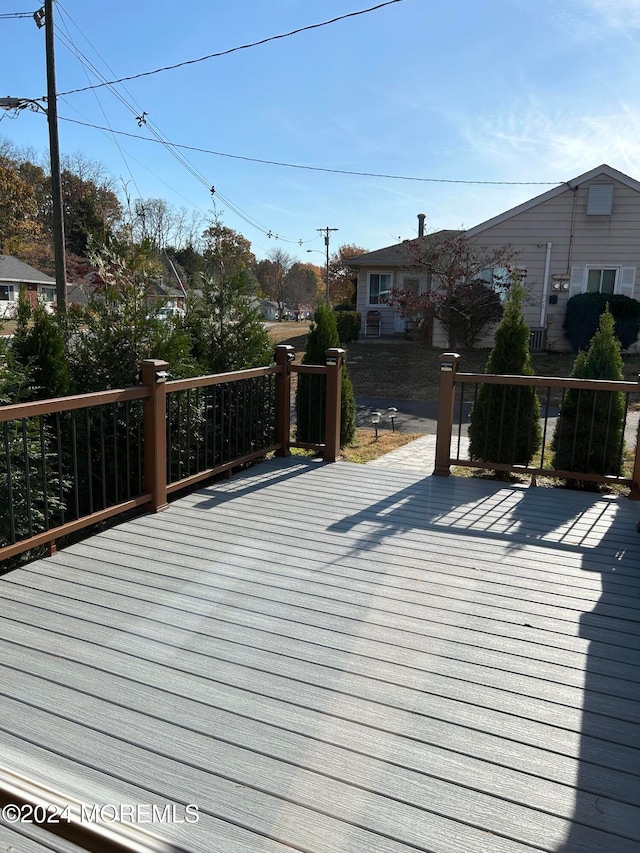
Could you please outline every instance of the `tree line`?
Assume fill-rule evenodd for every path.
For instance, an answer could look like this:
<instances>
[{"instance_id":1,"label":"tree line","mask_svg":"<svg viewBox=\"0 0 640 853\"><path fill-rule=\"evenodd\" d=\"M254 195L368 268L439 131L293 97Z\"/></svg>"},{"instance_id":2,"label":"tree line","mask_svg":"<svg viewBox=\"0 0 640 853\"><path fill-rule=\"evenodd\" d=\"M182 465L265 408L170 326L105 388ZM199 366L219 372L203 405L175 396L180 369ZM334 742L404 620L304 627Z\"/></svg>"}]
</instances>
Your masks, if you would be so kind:
<instances>
[{"instance_id":1,"label":"tree line","mask_svg":"<svg viewBox=\"0 0 640 853\"><path fill-rule=\"evenodd\" d=\"M160 198L133 198L127 184L120 189L104 167L80 154L64 157L61 173L66 264L69 282L79 281L95 269L94 256L102 247L125 254L135 247L144 252L148 275L167 279L167 258L185 290L198 289L203 276L219 276L221 260L234 266L241 265L244 271L243 287L245 292L277 302L281 314L286 306L315 305L325 286L325 268L311 263L302 263L278 245L263 259L257 259L247 238L223 224L222 216L214 210L208 217L184 208L176 209ZM0 253L14 256L47 274L53 274L51 176L34 152L19 150L7 140L0 140ZM366 250L348 245L340 248L329 260L331 301L335 303L350 301L354 295L353 276L345 264L346 259Z\"/></svg>"}]
</instances>

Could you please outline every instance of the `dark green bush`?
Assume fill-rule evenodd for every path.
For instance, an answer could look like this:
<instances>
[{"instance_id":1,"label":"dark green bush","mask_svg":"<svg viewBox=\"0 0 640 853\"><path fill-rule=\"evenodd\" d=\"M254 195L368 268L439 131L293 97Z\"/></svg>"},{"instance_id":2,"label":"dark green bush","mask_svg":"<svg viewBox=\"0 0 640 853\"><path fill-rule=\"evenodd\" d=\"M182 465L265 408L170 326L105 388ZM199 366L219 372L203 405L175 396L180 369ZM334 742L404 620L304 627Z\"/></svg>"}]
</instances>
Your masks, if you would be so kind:
<instances>
[{"instance_id":1,"label":"dark green bush","mask_svg":"<svg viewBox=\"0 0 640 853\"><path fill-rule=\"evenodd\" d=\"M297 411L297 441L313 443L324 443L325 436L326 381L324 376L299 373L296 405ZM325 364L325 353L327 349L340 346L335 314L327 304L321 303L316 310L307 341L302 363L320 365ZM345 363L342 373L341 425L340 436L341 447L347 444L355 437L355 401L352 386Z\"/></svg>"},{"instance_id":2,"label":"dark green bush","mask_svg":"<svg viewBox=\"0 0 640 853\"><path fill-rule=\"evenodd\" d=\"M45 306L38 304L32 307L28 302L22 289L19 299L19 312L16 332L12 342L12 356L17 363L23 366L28 377L28 390L24 389L23 399L44 399L69 394L70 382L64 335L57 318L46 313Z\"/></svg>"},{"instance_id":3,"label":"dark green bush","mask_svg":"<svg viewBox=\"0 0 640 853\"><path fill-rule=\"evenodd\" d=\"M527 465L540 446L541 438L539 402L535 388L530 386L481 384L470 418L469 434L470 442L470 458L489 462ZM530 331L523 317L521 307L523 292L520 284L514 283L509 291L505 304L503 317L495 333L495 344L487 362L486 374L533 375L529 350Z\"/></svg>"},{"instance_id":4,"label":"dark green bush","mask_svg":"<svg viewBox=\"0 0 640 853\"><path fill-rule=\"evenodd\" d=\"M621 469L621 454L625 401L622 392L577 390L572 389L566 392L551 444L553 452L552 467L561 470L587 473L620 475ZM611 380L623 380L623 365L619 343L614 334L614 322L612 314L607 309L600 317L598 330L592 339L587 352L581 351L576 357L571 375L575 378ZM583 482L577 479L579 486L585 486Z\"/></svg>"},{"instance_id":5,"label":"dark green bush","mask_svg":"<svg viewBox=\"0 0 640 853\"><path fill-rule=\"evenodd\" d=\"M622 349L627 349L637 341L640 331L640 302L630 297L619 294L584 293L575 296L568 300L563 327L574 351L586 350L591 340L598 330L600 317L604 314L607 304L614 321L614 333L620 344Z\"/></svg>"},{"instance_id":6,"label":"dark green bush","mask_svg":"<svg viewBox=\"0 0 640 853\"><path fill-rule=\"evenodd\" d=\"M360 312L348 310L341 310L335 309L335 313L337 325L338 336L341 343L356 341L359 337L361 326L361 316Z\"/></svg>"}]
</instances>

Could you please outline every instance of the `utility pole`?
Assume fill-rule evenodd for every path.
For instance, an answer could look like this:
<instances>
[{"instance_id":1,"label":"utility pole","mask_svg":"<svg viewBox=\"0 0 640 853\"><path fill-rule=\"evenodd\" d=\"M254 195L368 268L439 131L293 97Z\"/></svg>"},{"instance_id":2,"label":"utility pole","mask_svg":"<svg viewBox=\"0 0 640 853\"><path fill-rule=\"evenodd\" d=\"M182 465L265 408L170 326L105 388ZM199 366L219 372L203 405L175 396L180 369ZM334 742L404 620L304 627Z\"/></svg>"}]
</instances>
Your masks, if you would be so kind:
<instances>
[{"instance_id":1,"label":"utility pole","mask_svg":"<svg viewBox=\"0 0 640 853\"><path fill-rule=\"evenodd\" d=\"M65 257L65 243L58 129L54 42L53 0L44 0L44 16L46 55L47 89L47 114L49 134L52 192L52 217L57 308L59 316L65 315L67 306L67 291ZM41 19L37 12L34 17L39 27Z\"/></svg>"},{"instance_id":2,"label":"utility pole","mask_svg":"<svg viewBox=\"0 0 640 853\"><path fill-rule=\"evenodd\" d=\"M319 228L315 230L324 235L324 239L326 250L326 264L325 277L326 291L325 298L328 305L330 301L329 284L329 254L330 232L338 231L338 228L331 228L327 226L326 228Z\"/></svg>"}]
</instances>

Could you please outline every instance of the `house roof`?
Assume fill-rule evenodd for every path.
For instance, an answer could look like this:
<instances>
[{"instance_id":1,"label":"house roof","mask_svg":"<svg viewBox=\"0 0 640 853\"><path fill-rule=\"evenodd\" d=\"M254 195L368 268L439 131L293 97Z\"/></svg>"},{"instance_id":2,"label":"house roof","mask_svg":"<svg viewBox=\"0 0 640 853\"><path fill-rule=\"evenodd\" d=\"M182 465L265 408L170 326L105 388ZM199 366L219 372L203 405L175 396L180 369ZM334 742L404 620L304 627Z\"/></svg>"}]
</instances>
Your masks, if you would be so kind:
<instances>
[{"instance_id":1,"label":"house roof","mask_svg":"<svg viewBox=\"0 0 640 853\"><path fill-rule=\"evenodd\" d=\"M346 264L353 267L378 265L382 266L389 265L396 266L404 262L410 262L415 255L411 248L422 242L429 241L435 238L447 240L463 232L459 230L445 229L443 230L412 239L349 259Z\"/></svg>"},{"instance_id":2,"label":"house roof","mask_svg":"<svg viewBox=\"0 0 640 853\"><path fill-rule=\"evenodd\" d=\"M473 237L491 227L501 223L521 213L531 209L563 193L576 188L582 184L599 177L604 177L616 180L640 193L640 182L621 172L605 164L603 164L595 168L555 187L548 191L525 202L475 226L466 231L466 236Z\"/></svg>"},{"instance_id":3,"label":"house roof","mask_svg":"<svg viewBox=\"0 0 640 853\"><path fill-rule=\"evenodd\" d=\"M500 223L596 178L603 177L615 180L640 193L640 182L606 164L602 165L554 187L550 190L475 226L466 230L455 230L445 229L364 254L350 259L347 264L353 267L392 266L396 267L411 261L416 256L415 247L422 241L436 238L446 240L463 233L470 237L474 237L489 228Z\"/></svg>"},{"instance_id":4,"label":"house roof","mask_svg":"<svg viewBox=\"0 0 640 853\"><path fill-rule=\"evenodd\" d=\"M6 282L19 283L39 284L50 286L55 286L55 279L48 276L14 257L5 255L0 255L0 281Z\"/></svg>"}]
</instances>

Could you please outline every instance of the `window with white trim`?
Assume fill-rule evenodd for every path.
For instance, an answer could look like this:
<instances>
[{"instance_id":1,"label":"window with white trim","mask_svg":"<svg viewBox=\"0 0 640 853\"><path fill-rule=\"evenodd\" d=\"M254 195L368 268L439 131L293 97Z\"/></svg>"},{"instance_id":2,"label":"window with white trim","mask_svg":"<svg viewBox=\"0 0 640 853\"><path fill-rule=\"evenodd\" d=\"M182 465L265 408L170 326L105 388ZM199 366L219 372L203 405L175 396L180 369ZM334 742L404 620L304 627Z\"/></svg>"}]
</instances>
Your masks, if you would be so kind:
<instances>
[{"instance_id":1,"label":"window with white trim","mask_svg":"<svg viewBox=\"0 0 640 853\"><path fill-rule=\"evenodd\" d=\"M592 268L588 267L587 271L586 292L593 293L615 294L616 290L616 282L618 270L613 268Z\"/></svg>"},{"instance_id":2,"label":"window with white trim","mask_svg":"<svg viewBox=\"0 0 640 853\"><path fill-rule=\"evenodd\" d=\"M629 267L613 264L571 266L571 272L569 297L579 294L588 292L610 294L619 294L634 297L636 267Z\"/></svg>"},{"instance_id":3,"label":"window with white trim","mask_svg":"<svg viewBox=\"0 0 640 853\"><path fill-rule=\"evenodd\" d=\"M392 273L370 272L368 275L367 297L369 305L374 305L387 304L391 295L392 283Z\"/></svg>"},{"instance_id":4,"label":"window with white trim","mask_svg":"<svg viewBox=\"0 0 640 853\"><path fill-rule=\"evenodd\" d=\"M10 301L14 299L14 289L13 285L0 285L0 301Z\"/></svg>"}]
</instances>

